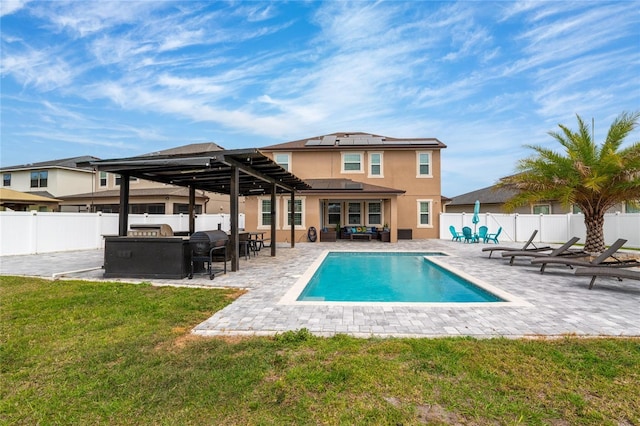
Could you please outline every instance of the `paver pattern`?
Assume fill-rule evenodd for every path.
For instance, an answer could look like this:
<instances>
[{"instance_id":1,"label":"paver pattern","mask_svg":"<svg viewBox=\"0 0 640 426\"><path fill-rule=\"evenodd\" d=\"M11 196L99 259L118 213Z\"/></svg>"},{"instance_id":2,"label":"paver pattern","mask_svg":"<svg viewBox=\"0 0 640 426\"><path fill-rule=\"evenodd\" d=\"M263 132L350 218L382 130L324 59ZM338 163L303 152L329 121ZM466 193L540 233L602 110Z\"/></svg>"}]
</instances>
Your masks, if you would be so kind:
<instances>
[{"instance_id":1,"label":"paver pattern","mask_svg":"<svg viewBox=\"0 0 640 426\"><path fill-rule=\"evenodd\" d=\"M216 276L213 281L204 275L197 275L191 280L161 280L103 279L102 272L103 250L96 250L21 256L0 257L0 274L129 282L152 282L157 285L243 288L249 291L227 307L195 327L194 333L210 336L227 335L269 335L305 328L315 334L328 336L340 333L363 337L434 337L438 336L509 337L557 337L569 335L590 336L640 336L640 285L635 281L620 281L599 277L593 290L588 290L589 277L578 277L566 266L549 267L543 276L526 258L519 258L513 267L498 254L489 259L487 253L480 252L484 244L467 244L442 240L401 240L397 244L363 240L334 242L298 243L294 248L279 244L276 257L271 257L267 249L249 260L242 258L239 271ZM392 304L332 305L301 305L280 303L283 296L325 249L402 251L411 250L442 251L451 255L437 259L524 300L529 306L400 306Z\"/></svg>"}]
</instances>

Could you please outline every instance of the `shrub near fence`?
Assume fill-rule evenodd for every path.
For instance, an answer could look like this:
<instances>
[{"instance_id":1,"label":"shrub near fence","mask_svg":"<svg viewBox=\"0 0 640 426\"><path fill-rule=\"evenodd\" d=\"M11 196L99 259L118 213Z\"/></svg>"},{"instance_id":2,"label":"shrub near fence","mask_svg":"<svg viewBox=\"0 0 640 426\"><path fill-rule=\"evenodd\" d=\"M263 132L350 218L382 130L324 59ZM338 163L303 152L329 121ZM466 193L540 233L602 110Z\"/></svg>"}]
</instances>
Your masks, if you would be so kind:
<instances>
[{"instance_id":1,"label":"shrub near fence","mask_svg":"<svg viewBox=\"0 0 640 426\"><path fill-rule=\"evenodd\" d=\"M0 256L31 254L64 251L99 249L104 247L104 235L118 235L119 219L116 213L75 213L33 212L0 212ZM128 219L129 225L140 224L169 224L174 232L189 232L188 215L164 215L130 214ZM204 214L196 216L195 225L196 231L217 229L219 224L222 230L230 231L230 214ZM243 213L239 217L239 227L244 229L245 219Z\"/></svg>"},{"instance_id":2,"label":"shrub near fence","mask_svg":"<svg viewBox=\"0 0 640 426\"><path fill-rule=\"evenodd\" d=\"M495 233L499 227L503 228L499 238L500 241L522 242L526 241L534 230L539 230L535 242L554 243L564 242L575 236L581 239L579 243L584 243L586 238L586 230L583 214L551 214L547 215L483 213L479 215L480 221L475 227L484 225L488 227L490 233ZM605 215L604 231L605 243L610 245L620 237L628 240L624 247L635 248L640 248L640 213L612 213ZM442 213L440 217L440 239L450 239L449 225L453 225L459 232L464 225L474 229L472 221L473 214L463 213Z\"/></svg>"}]
</instances>

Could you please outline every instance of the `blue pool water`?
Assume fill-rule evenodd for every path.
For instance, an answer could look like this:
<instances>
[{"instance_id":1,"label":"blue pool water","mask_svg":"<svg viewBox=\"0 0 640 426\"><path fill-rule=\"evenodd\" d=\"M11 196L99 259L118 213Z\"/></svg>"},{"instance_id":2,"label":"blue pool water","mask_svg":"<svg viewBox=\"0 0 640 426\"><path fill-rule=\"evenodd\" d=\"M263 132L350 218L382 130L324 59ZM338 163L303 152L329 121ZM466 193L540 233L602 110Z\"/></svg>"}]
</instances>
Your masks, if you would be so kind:
<instances>
[{"instance_id":1,"label":"blue pool water","mask_svg":"<svg viewBox=\"0 0 640 426\"><path fill-rule=\"evenodd\" d=\"M302 301L417 302L496 302L502 299L428 260L424 256L443 255L439 253L430 253L330 252L326 257L297 300Z\"/></svg>"}]
</instances>

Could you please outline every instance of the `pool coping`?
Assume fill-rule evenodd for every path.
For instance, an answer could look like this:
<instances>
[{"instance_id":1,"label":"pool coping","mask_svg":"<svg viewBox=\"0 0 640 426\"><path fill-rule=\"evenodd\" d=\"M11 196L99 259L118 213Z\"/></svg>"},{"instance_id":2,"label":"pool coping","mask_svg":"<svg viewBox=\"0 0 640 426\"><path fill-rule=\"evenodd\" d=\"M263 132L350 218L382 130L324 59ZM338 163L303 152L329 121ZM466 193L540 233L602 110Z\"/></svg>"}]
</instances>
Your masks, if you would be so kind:
<instances>
[{"instance_id":1,"label":"pool coping","mask_svg":"<svg viewBox=\"0 0 640 426\"><path fill-rule=\"evenodd\" d=\"M501 301L473 302L379 302L353 301L327 301L323 300L305 301L296 300L300 295L323 262L330 253L353 253L355 250L339 249L328 249L321 252L298 279L285 293L277 303L279 305L302 306L358 306L381 307L434 307L449 308L472 307L528 307L532 304L497 287L487 283L457 268L437 260L438 256L422 256L438 266L470 282L480 288L504 300ZM358 250L359 253L417 253L434 252L449 257L454 257L455 255L442 250L399 250Z\"/></svg>"}]
</instances>

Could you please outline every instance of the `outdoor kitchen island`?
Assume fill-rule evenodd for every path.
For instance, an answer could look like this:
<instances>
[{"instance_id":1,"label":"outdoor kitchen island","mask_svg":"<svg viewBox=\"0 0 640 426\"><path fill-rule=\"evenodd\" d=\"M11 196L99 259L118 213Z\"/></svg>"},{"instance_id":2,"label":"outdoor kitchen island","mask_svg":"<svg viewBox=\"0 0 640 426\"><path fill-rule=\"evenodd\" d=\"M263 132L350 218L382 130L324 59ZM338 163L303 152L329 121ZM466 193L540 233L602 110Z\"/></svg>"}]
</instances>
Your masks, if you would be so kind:
<instances>
[{"instance_id":1,"label":"outdoor kitchen island","mask_svg":"<svg viewBox=\"0 0 640 426\"><path fill-rule=\"evenodd\" d=\"M191 252L188 237L173 236L155 237L111 236L105 236L104 266L104 277L109 278L129 277L134 278L150 278L181 279L187 277L191 270Z\"/></svg>"},{"instance_id":2,"label":"outdoor kitchen island","mask_svg":"<svg viewBox=\"0 0 640 426\"><path fill-rule=\"evenodd\" d=\"M166 224L132 224L126 236L105 236L104 277L109 278L127 277L138 278L173 279L192 278L195 272L207 272L211 280L219 272L226 272L226 263L229 259L228 242L228 234L221 230L194 232L191 236L176 236L170 226ZM213 262L223 262L222 268L213 268Z\"/></svg>"}]
</instances>

